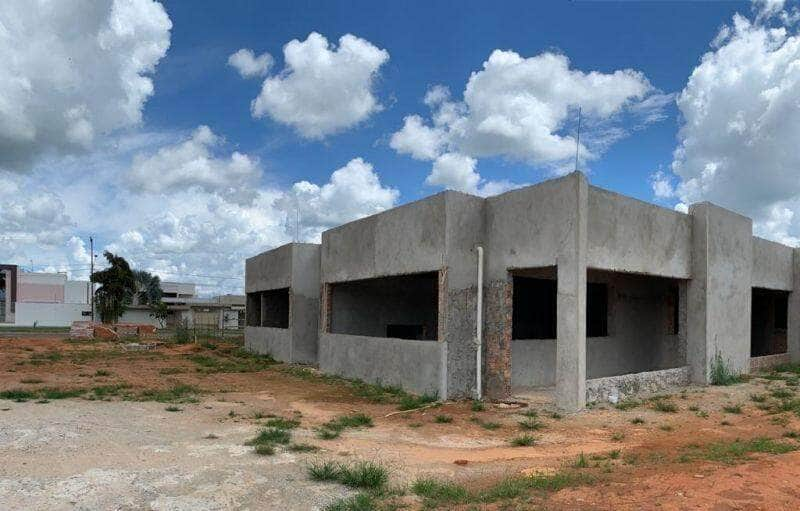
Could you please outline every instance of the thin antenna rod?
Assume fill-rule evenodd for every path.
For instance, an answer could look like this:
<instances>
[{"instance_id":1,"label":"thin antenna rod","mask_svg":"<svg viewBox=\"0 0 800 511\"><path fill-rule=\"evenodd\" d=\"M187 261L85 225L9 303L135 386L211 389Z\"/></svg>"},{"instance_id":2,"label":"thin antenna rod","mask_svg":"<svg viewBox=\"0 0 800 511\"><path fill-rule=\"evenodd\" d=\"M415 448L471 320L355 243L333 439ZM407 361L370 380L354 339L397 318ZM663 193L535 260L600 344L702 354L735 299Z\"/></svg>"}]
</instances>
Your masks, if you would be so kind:
<instances>
[{"instance_id":1,"label":"thin antenna rod","mask_svg":"<svg viewBox=\"0 0 800 511\"><path fill-rule=\"evenodd\" d=\"M573 170L578 171L579 156L580 138L582 111L581 107L579 107L578 112L578 123L576 141L575 169Z\"/></svg>"}]
</instances>

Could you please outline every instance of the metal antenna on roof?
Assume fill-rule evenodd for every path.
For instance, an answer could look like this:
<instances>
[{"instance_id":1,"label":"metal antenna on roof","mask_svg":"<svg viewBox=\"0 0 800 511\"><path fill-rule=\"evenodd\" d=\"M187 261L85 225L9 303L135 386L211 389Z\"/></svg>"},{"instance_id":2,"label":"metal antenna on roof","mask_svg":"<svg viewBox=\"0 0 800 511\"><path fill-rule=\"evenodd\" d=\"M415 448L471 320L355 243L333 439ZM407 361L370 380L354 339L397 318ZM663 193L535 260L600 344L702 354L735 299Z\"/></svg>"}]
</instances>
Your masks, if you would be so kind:
<instances>
[{"instance_id":1,"label":"metal antenna on roof","mask_svg":"<svg viewBox=\"0 0 800 511\"><path fill-rule=\"evenodd\" d=\"M579 156L580 140L580 132L581 128L582 110L579 106L578 113L578 121L576 141L575 169L573 170L578 171Z\"/></svg>"}]
</instances>

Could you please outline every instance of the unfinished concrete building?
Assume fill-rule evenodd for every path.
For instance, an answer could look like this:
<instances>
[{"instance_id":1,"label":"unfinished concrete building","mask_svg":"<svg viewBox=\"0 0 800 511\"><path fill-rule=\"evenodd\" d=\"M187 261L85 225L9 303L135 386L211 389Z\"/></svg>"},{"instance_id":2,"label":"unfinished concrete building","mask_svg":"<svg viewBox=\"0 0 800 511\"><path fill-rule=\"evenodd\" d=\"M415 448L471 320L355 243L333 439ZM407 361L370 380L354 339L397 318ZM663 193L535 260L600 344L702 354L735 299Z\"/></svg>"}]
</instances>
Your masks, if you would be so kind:
<instances>
[{"instance_id":1,"label":"unfinished concrete building","mask_svg":"<svg viewBox=\"0 0 800 511\"><path fill-rule=\"evenodd\" d=\"M707 384L715 359L742 373L800 357L800 304L795 291L800 280L800 261L797 250L752 236L752 220L709 203L694 204L686 215L590 186L582 173L573 174L485 199L449 191L323 232L317 282L304 282L321 296L318 334L309 342L316 346L314 361L325 372L395 385L417 392L436 392L440 398L483 396L503 397L530 389L553 388L555 401L565 409L580 409L587 400L616 399L635 392L692 383ZM285 246L247 261L248 319L256 293L291 288L297 269L269 254L293 251ZM255 327L247 329L247 344L289 361L274 341L259 341L266 335ZM305 319L289 313L288 328Z\"/></svg>"}]
</instances>

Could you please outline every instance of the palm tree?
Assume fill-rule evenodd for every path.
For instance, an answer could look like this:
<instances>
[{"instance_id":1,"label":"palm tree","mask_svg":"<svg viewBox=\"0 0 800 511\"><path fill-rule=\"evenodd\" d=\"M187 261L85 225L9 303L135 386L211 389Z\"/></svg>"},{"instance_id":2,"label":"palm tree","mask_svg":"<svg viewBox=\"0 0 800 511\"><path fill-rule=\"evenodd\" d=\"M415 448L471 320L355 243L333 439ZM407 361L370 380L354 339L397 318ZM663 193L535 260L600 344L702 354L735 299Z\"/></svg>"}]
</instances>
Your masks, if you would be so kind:
<instances>
[{"instance_id":1,"label":"palm tree","mask_svg":"<svg viewBox=\"0 0 800 511\"><path fill-rule=\"evenodd\" d=\"M102 323L115 323L124 312L136 288L133 272L125 259L105 250L104 255L110 265L105 269L91 274L91 281L102 286L95 291L96 302Z\"/></svg>"}]
</instances>

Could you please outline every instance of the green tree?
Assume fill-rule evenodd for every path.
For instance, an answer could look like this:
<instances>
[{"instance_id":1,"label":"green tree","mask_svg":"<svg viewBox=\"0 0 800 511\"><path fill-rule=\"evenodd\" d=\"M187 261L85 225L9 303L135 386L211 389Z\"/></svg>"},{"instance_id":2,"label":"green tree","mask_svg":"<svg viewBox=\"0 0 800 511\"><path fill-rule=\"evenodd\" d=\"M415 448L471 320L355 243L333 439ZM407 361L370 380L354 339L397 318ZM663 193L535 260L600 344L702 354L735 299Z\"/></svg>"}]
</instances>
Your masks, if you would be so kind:
<instances>
[{"instance_id":1,"label":"green tree","mask_svg":"<svg viewBox=\"0 0 800 511\"><path fill-rule=\"evenodd\" d=\"M133 275L135 283L135 290L133 294L133 303L140 305L144 305L157 306L162 300L162 291L160 279L158 276L142 270L133 270Z\"/></svg>"},{"instance_id":2,"label":"green tree","mask_svg":"<svg viewBox=\"0 0 800 511\"><path fill-rule=\"evenodd\" d=\"M163 301L159 301L155 304L151 303L150 306L151 311L149 315L158 321L160 328L164 328L169 315L168 307Z\"/></svg>"},{"instance_id":3,"label":"green tree","mask_svg":"<svg viewBox=\"0 0 800 511\"><path fill-rule=\"evenodd\" d=\"M101 285L95 292L96 305L103 323L115 323L124 312L136 290L136 286L133 272L125 259L105 250L104 255L110 265L106 269L95 272L91 275L91 281Z\"/></svg>"}]
</instances>

